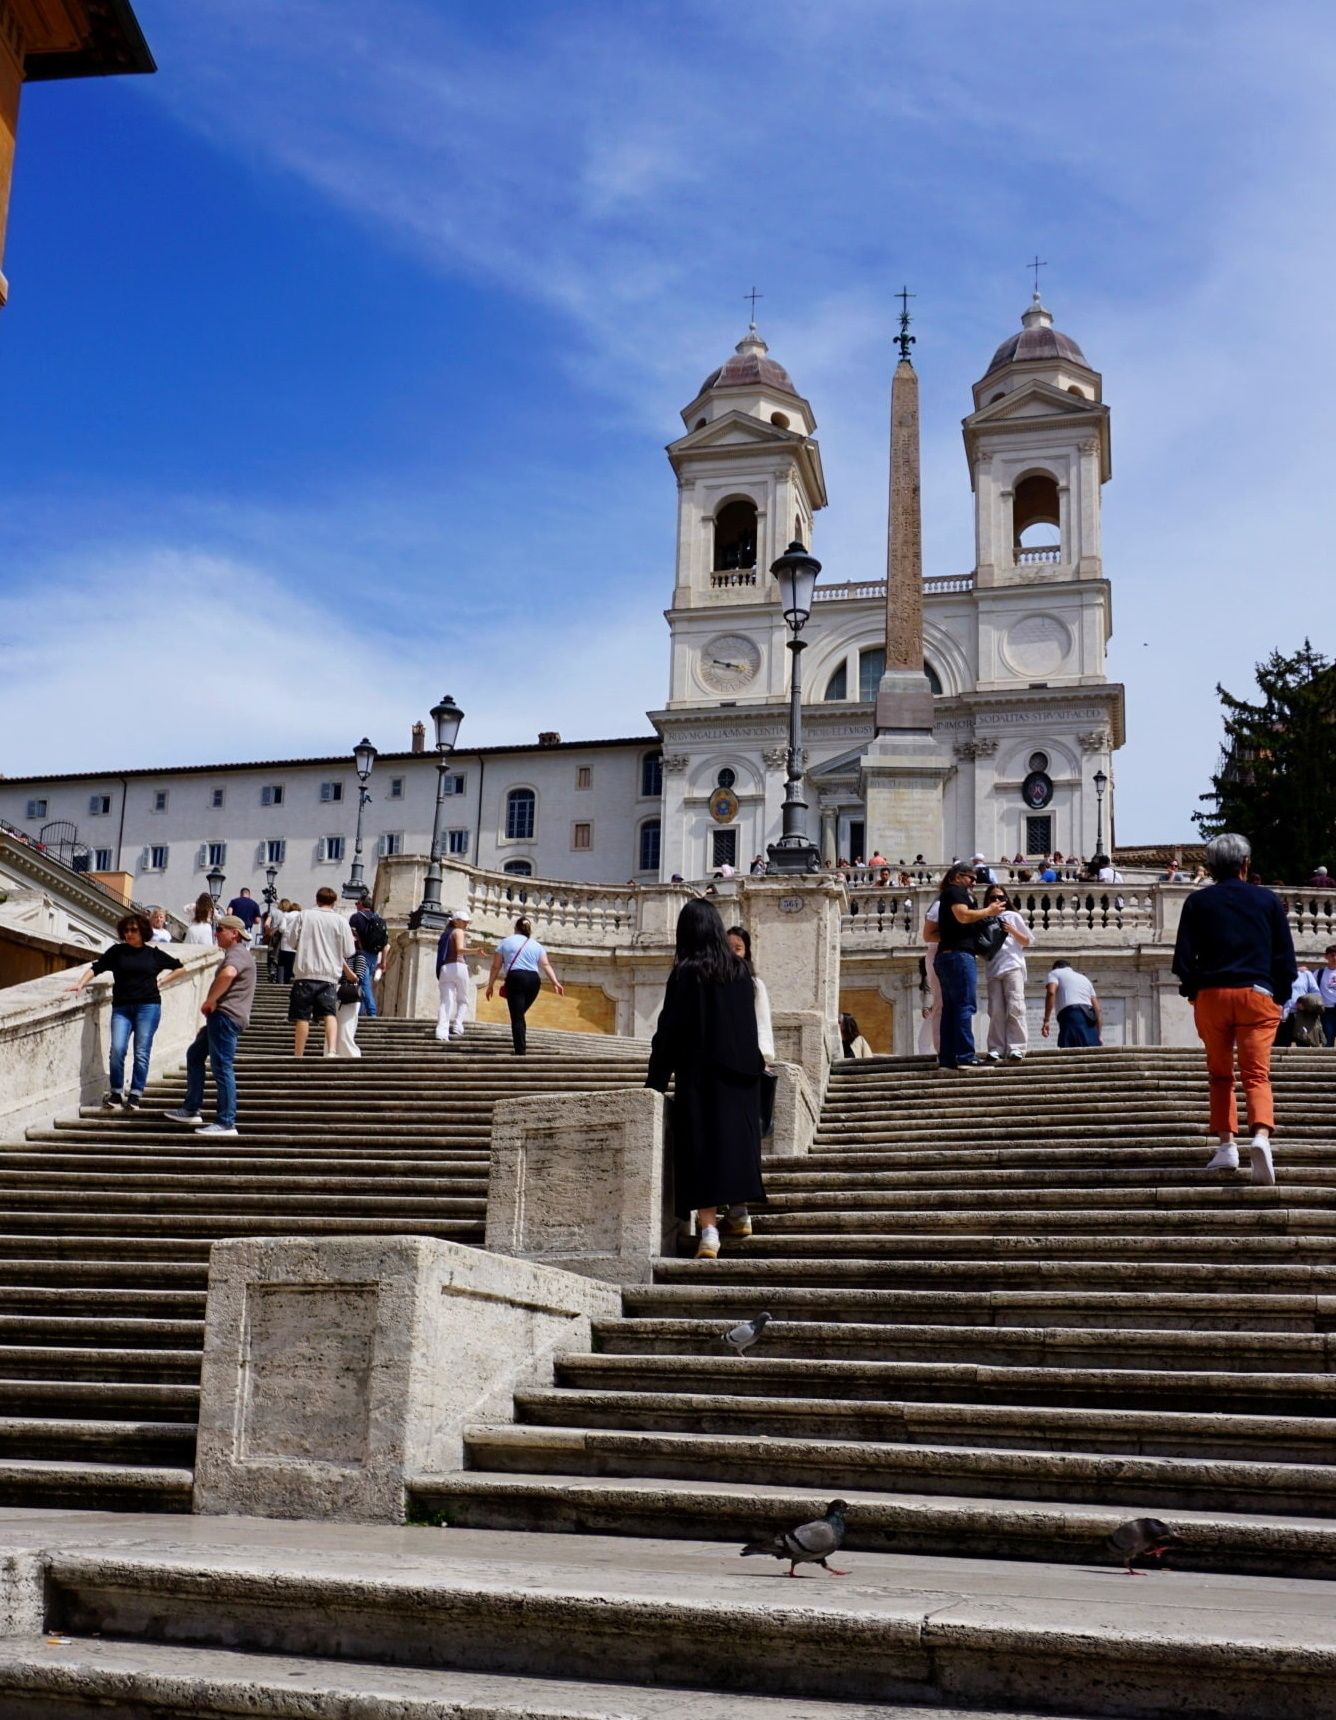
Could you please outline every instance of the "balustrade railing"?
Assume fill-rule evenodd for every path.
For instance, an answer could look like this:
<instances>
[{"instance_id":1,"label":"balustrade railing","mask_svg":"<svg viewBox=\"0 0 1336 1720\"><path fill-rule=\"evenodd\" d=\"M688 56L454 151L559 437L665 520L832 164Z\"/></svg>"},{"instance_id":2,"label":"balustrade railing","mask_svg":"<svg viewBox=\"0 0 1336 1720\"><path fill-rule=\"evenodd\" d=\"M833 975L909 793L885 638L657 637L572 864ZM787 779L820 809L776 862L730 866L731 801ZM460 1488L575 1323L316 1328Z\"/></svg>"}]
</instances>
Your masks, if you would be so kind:
<instances>
[{"instance_id":1,"label":"balustrade railing","mask_svg":"<svg viewBox=\"0 0 1336 1720\"><path fill-rule=\"evenodd\" d=\"M1061 547L1056 545L1047 546L1018 547L1015 552L1015 565L1027 565L1039 563L1059 563L1063 557Z\"/></svg>"},{"instance_id":2,"label":"balustrade railing","mask_svg":"<svg viewBox=\"0 0 1336 1720\"><path fill-rule=\"evenodd\" d=\"M759 581L755 568L746 570L712 573L710 577L711 588L716 589L743 587L755 587Z\"/></svg>"},{"instance_id":3,"label":"balustrade railing","mask_svg":"<svg viewBox=\"0 0 1336 1720\"><path fill-rule=\"evenodd\" d=\"M833 585L817 586L813 594L815 602L840 601L859 599L884 599L887 587L885 580L847 582ZM970 573L923 578L922 589L927 594L968 592L974 589L975 575Z\"/></svg>"},{"instance_id":4,"label":"balustrade railing","mask_svg":"<svg viewBox=\"0 0 1336 1720\"><path fill-rule=\"evenodd\" d=\"M1033 931L1090 940L1090 934L1113 933L1135 934L1137 942L1153 936L1162 925L1153 889L1128 886L1093 886L1068 883L1039 888L1022 888L1011 891L1013 905ZM848 949L888 937L892 943L919 944L927 911L940 891L936 884L908 889L857 883L850 888L848 907L842 922L843 941Z\"/></svg>"}]
</instances>

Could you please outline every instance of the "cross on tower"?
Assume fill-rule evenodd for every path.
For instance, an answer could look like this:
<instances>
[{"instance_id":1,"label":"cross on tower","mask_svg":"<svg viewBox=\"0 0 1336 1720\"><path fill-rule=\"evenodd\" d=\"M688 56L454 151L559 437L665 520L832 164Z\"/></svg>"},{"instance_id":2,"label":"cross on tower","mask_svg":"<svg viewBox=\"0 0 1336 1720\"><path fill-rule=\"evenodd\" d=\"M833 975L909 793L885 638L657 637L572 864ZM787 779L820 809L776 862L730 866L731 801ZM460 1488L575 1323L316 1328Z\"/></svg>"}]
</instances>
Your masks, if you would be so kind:
<instances>
[{"instance_id":1,"label":"cross on tower","mask_svg":"<svg viewBox=\"0 0 1336 1720\"><path fill-rule=\"evenodd\" d=\"M909 362L909 347L916 343L916 338L908 332L911 319L907 302L918 295L909 292L906 286L897 294L893 295L901 300L902 309L899 315L900 331L895 340L900 348L901 361Z\"/></svg>"},{"instance_id":2,"label":"cross on tower","mask_svg":"<svg viewBox=\"0 0 1336 1720\"><path fill-rule=\"evenodd\" d=\"M1034 270L1034 289L1035 297L1039 298L1039 270L1043 267L1049 266L1047 262L1039 259L1036 252L1036 257L1025 266Z\"/></svg>"},{"instance_id":3,"label":"cross on tower","mask_svg":"<svg viewBox=\"0 0 1336 1720\"><path fill-rule=\"evenodd\" d=\"M744 299L750 300L751 304L751 315L750 319L752 326L755 326L755 304L757 299L766 295L758 292L754 285L749 294L743 295Z\"/></svg>"}]
</instances>

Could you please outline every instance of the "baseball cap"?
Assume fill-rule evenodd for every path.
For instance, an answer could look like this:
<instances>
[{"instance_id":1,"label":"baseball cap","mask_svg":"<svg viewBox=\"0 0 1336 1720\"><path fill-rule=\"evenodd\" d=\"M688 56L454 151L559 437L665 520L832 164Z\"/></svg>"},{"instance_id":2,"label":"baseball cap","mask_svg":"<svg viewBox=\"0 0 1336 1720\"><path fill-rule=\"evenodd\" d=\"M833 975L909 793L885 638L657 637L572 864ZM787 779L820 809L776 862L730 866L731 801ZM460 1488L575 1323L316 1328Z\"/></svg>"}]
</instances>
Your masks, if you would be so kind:
<instances>
[{"instance_id":1,"label":"baseball cap","mask_svg":"<svg viewBox=\"0 0 1336 1720\"><path fill-rule=\"evenodd\" d=\"M243 933L247 931L246 923L238 916L227 914L219 917L215 923L218 928L226 928Z\"/></svg>"}]
</instances>

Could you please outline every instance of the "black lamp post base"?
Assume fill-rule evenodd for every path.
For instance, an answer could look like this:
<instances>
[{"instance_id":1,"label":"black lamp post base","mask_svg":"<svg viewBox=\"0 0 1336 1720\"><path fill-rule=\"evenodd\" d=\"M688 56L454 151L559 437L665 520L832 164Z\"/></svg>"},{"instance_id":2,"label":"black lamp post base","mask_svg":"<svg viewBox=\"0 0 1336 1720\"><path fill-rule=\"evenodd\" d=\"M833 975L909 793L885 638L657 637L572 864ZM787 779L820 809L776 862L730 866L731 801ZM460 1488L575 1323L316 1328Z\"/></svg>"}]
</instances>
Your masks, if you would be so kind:
<instances>
[{"instance_id":1,"label":"black lamp post base","mask_svg":"<svg viewBox=\"0 0 1336 1720\"><path fill-rule=\"evenodd\" d=\"M447 910L423 904L415 912L411 918L412 925L418 929L443 931L449 923L451 916Z\"/></svg>"},{"instance_id":2,"label":"black lamp post base","mask_svg":"<svg viewBox=\"0 0 1336 1720\"><path fill-rule=\"evenodd\" d=\"M808 840L790 841L783 839L767 848L768 869L772 872L801 874L819 872L822 868L820 853L816 846Z\"/></svg>"}]
</instances>

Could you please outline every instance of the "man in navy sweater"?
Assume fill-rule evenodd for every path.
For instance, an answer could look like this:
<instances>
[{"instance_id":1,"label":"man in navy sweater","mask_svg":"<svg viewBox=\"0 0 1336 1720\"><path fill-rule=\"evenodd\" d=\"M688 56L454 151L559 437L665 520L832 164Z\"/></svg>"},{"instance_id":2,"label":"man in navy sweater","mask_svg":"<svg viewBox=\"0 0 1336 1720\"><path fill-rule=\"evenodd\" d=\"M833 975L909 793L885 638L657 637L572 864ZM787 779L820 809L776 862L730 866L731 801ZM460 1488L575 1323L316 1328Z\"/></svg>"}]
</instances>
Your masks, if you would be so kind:
<instances>
[{"instance_id":1,"label":"man in navy sweater","mask_svg":"<svg viewBox=\"0 0 1336 1720\"><path fill-rule=\"evenodd\" d=\"M1268 889L1247 883L1251 857L1250 843L1240 834L1223 834L1206 845L1205 864L1215 883L1188 897L1182 908L1173 964L1183 994L1193 1001L1196 1028L1205 1046L1210 1084L1210 1125L1219 1142L1207 1170L1235 1170L1240 1165L1235 1135L1238 1124L1233 1065L1236 1047L1252 1138L1250 1148L1252 1181L1272 1185L1275 1180L1270 1141L1274 1128L1274 1102L1269 1067L1272 1044L1298 971L1288 919L1280 899Z\"/></svg>"}]
</instances>

